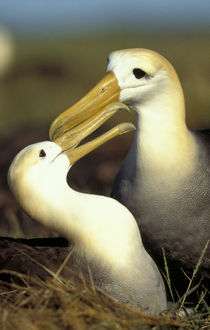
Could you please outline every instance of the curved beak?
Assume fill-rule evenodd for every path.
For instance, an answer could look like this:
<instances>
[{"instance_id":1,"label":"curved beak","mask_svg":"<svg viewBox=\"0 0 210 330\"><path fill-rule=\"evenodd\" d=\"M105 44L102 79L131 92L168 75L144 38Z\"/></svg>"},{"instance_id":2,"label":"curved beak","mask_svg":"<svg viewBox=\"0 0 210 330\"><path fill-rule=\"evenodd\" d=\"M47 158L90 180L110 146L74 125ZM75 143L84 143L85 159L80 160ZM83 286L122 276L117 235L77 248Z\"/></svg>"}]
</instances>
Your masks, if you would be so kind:
<instances>
[{"instance_id":1,"label":"curved beak","mask_svg":"<svg viewBox=\"0 0 210 330\"><path fill-rule=\"evenodd\" d=\"M50 139L53 141L84 122L85 121L90 118L95 119L108 104L115 102L119 102L119 95L120 89L116 78L113 72L108 72L105 76L92 90L73 106L62 113L55 119L51 125L49 132Z\"/></svg>"},{"instance_id":2,"label":"curved beak","mask_svg":"<svg viewBox=\"0 0 210 330\"><path fill-rule=\"evenodd\" d=\"M82 141L99 127L115 113L120 110L131 112L129 107L121 103L113 103L102 110L99 115L92 120L92 118L88 119L79 125L75 128L69 131L65 134L54 140L54 142L61 146L62 149L69 159L71 164L73 164L78 160L105 143L106 142L119 135L135 130L135 127L132 123L128 122L121 123L117 125L103 134L92 140L86 143L79 145Z\"/></svg>"},{"instance_id":3,"label":"curved beak","mask_svg":"<svg viewBox=\"0 0 210 330\"><path fill-rule=\"evenodd\" d=\"M113 72L109 71L105 76L92 90L73 106L62 113L55 119L51 125L49 132L50 139L54 142L60 145L63 151L68 157L72 165L74 163L79 159L90 152L114 137L134 130L135 126L131 122L121 123L97 138L80 146L81 141L88 136L104 123L119 110L125 110L131 112L132 110L126 105L119 102L119 97L120 89L116 78Z\"/></svg>"}]
</instances>

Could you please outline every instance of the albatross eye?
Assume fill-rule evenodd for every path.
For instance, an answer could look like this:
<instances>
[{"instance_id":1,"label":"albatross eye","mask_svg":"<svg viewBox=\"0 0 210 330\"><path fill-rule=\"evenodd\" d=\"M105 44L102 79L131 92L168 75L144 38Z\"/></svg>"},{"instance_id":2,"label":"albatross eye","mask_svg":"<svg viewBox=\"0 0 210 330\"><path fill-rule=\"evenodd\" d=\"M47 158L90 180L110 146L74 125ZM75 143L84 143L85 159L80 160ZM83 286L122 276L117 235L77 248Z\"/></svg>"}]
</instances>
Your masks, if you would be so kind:
<instances>
[{"instance_id":1,"label":"albatross eye","mask_svg":"<svg viewBox=\"0 0 210 330\"><path fill-rule=\"evenodd\" d=\"M138 79L139 79L143 78L146 74L144 71L139 68L134 68L133 71L134 76Z\"/></svg>"},{"instance_id":2,"label":"albatross eye","mask_svg":"<svg viewBox=\"0 0 210 330\"><path fill-rule=\"evenodd\" d=\"M46 153L42 148L39 153L39 157L41 158L46 156Z\"/></svg>"}]
</instances>

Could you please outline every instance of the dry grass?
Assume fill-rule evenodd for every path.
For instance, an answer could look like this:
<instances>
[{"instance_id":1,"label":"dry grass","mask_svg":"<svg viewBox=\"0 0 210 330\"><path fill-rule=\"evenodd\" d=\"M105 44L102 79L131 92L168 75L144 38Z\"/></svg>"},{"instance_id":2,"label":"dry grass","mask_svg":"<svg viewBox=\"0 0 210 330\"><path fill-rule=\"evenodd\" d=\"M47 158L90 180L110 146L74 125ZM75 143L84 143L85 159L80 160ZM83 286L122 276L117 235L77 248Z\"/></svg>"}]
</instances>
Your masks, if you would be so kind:
<instances>
[{"instance_id":1,"label":"dry grass","mask_svg":"<svg viewBox=\"0 0 210 330\"><path fill-rule=\"evenodd\" d=\"M7 284L1 283L1 304L0 308L1 322L1 329L7 330L12 329L20 330L25 329L89 329L149 329L154 326L157 329L171 329L190 328L195 329L194 324L206 326L208 321L200 321L198 317L196 320L188 320L165 316L153 317L143 313L131 310L129 307L118 304L104 293L96 289L96 292L88 288L87 285L79 286L73 280L65 281L59 281L49 278L44 282L39 279L33 278L28 279L26 276L13 272L12 275L22 283L20 284L13 283Z\"/></svg>"},{"instance_id":2,"label":"dry grass","mask_svg":"<svg viewBox=\"0 0 210 330\"><path fill-rule=\"evenodd\" d=\"M25 262L29 259L35 263L39 267L44 269L47 276L41 278L36 275L22 274L12 270L0 270L0 298L1 302L0 309L0 322L2 330L25 329L37 330L44 329L105 329L151 329L208 329L210 325L210 311L205 300L206 296L202 293L198 304L193 312L189 312L184 303L190 288L188 288L184 297L180 300L180 304L174 304L162 315L156 317L137 311L133 310L127 306L121 304L100 289L94 286L94 283L87 283L80 272L76 273L71 271L67 262L71 255L71 251L67 254L65 259L56 272L41 264L34 259L18 247L16 248L13 241L13 250L15 249L26 258ZM68 278L61 272L67 268ZM7 276L7 281L2 281L2 275ZM191 286L193 278L188 280ZM202 255L198 262L198 266L202 259ZM179 310L181 305L182 311Z\"/></svg>"}]
</instances>

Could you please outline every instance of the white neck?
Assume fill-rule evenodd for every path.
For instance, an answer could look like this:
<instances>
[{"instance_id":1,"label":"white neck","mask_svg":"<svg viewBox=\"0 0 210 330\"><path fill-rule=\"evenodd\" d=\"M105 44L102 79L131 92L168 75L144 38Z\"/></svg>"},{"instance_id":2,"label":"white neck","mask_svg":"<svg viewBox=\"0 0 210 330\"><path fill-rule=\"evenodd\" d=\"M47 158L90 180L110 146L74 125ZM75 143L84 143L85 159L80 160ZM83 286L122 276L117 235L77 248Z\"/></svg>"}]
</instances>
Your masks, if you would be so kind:
<instances>
[{"instance_id":1,"label":"white neck","mask_svg":"<svg viewBox=\"0 0 210 330\"><path fill-rule=\"evenodd\" d=\"M153 172L156 177L164 175L165 176L169 175L171 179L169 180L173 180L173 171L179 169L180 171L180 178L185 176L186 172L193 170L193 160L196 156L197 150L196 144L193 136L187 128L185 121L185 112L183 95L180 89L175 98L169 92L164 95L158 95L145 104L136 105L137 119L137 129L133 144L128 155L127 161L134 159L134 154L136 154L136 167L141 167L141 171L145 172L150 176Z\"/></svg>"},{"instance_id":2,"label":"white neck","mask_svg":"<svg viewBox=\"0 0 210 330\"><path fill-rule=\"evenodd\" d=\"M98 259L102 263L110 266L108 267L128 267L129 260L145 258L146 253L143 247L137 224L131 213L122 205L113 199L104 196L92 195L76 192L68 186L66 179L62 178L63 174L59 177L52 176L49 169L48 174L40 180L37 180L34 175L30 179L30 184L25 183L25 193L27 197L21 199L21 203L26 212L41 223L55 230L63 235L73 242L78 250L86 253L88 258ZM138 250L138 256L135 255Z\"/></svg>"}]
</instances>

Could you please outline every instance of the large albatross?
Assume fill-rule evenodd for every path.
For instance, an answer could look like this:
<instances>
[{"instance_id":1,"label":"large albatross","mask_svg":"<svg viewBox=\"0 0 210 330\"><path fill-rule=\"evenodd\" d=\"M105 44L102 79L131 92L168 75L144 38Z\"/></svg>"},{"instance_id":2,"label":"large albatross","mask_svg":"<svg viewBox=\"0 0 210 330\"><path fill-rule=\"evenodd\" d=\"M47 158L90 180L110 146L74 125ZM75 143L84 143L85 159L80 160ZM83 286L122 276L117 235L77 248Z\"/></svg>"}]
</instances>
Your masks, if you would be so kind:
<instances>
[{"instance_id":1,"label":"large albatross","mask_svg":"<svg viewBox=\"0 0 210 330\"><path fill-rule=\"evenodd\" d=\"M106 77L82 99L72 107L60 115L53 123L50 130L50 136L53 141L66 137L66 141L68 145L68 137L78 124L82 125L82 122L88 118L95 120L103 105L120 101L135 110L137 116L135 137L130 150L127 155L118 174L114 184L112 196L128 207L135 217L141 229L143 241L152 254L162 255L162 248L164 248L169 259L181 262L185 269L194 269L194 268L210 235L210 133L206 132L192 131L187 128L185 120L185 104L182 88L178 77L173 67L164 57L153 51L145 49L125 49L110 53ZM206 252L200 267L200 272L210 278L210 246ZM125 226L121 222L120 227Z\"/></svg>"},{"instance_id":2,"label":"large albatross","mask_svg":"<svg viewBox=\"0 0 210 330\"><path fill-rule=\"evenodd\" d=\"M103 115L92 124L86 122L83 128L74 133L74 145L69 148L65 148L65 141L60 140L59 145L49 141L42 142L31 145L20 151L11 164L8 175L9 186L20 205L31 217L58 232L71 241L74 245L74 260L80 267L84 274L88 274L86 267L88 263L95 284L123 303L127 303L136 308L141 309L151 314L157 314L166 309L166 299L165 288L160 274L156 265L143 246L138 226L133 216L127 208L114 199L102 196L86 194L75 191L68 186L66 179L67 174L72 165L81 157L113 137L134 128L130 123L123 123L95 139L77 147L77 144L99 125L113 111L113 107L111 111L104 111Z\"/></svg>"}]
</instances>

